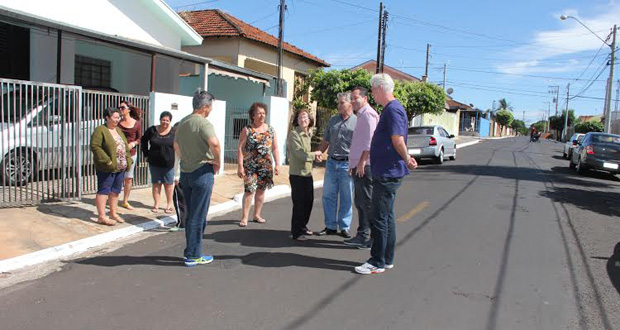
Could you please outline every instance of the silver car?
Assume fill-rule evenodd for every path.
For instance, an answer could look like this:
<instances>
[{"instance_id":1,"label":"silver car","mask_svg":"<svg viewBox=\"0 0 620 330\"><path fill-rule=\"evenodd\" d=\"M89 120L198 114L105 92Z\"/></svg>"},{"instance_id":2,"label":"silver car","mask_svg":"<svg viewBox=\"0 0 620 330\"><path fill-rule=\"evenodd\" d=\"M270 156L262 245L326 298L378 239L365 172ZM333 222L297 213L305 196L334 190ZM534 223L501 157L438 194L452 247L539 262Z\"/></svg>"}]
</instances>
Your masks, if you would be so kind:
<instances>
[{"instance_id":1,"label":"silver car","mask_svg":"<svg viewBox=\"0 0 620 330\"><path fill-rule=\"evenodd\" d=\"M564 144L563 153L563 158L566 159L571 159L573 150L575 148L582 139L585 134L580 133L576 133ZM576 140L578 143L575 143Z\"/></svg>"},{"instance_id":2,"label":"silver car","mask_svg":"<svg viewBox=\"0 0 620 330\"><path fill-rule=\"evenodd\" d=\"M436 163L441 164L444 162L444 157L448 156L450 160L455 160L457 148L456 143L454 139L454 135L449 134L443 127L436 125L431 126L409 127L407 145L409 155L410 155L416 159L429 158L434 159Z\"/></svg>"}]
</instances>

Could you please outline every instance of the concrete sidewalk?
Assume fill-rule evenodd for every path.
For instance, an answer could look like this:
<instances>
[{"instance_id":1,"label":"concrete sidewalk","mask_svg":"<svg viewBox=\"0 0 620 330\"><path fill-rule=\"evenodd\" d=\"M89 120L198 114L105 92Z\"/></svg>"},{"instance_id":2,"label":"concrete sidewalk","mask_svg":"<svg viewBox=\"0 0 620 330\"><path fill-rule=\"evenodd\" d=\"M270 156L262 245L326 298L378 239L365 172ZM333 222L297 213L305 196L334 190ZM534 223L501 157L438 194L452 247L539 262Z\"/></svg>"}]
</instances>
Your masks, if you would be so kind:
<instances>
[{"instance_id":1,"label":"concrete sidewalk","mask_svg":"<svg viewBox=\"0 0 620 330\"><path fill-rule=\"evenodd\" d=\"M157 213L151 212L153 201L150 188L132 189L130 203L136 209L131 211L119 208L119 214L128 222L111 227L96 223L96 209L94 205L94 195L85 196L80 202L65 202L42 204L32 207L0 209L0 273L6 272L47 261L67 257L124 237L176 222L176 214L165 214L162 209ZM236 171L230 170L216 177L209 215L211 216L240 208L239 194L243 194L243 182L236 176ZM266 193L266 200L287 196L290 191L288 176L288 166L281 166L280 174L274 177L275 188ZM458 137L456 146L463 147L477 143L481 140L474 137ZM315 186L321 187L325 168L318 166L313 171ZM161 206L165 206L165 197L162 192Z\"/></svg>"}]
</instances>

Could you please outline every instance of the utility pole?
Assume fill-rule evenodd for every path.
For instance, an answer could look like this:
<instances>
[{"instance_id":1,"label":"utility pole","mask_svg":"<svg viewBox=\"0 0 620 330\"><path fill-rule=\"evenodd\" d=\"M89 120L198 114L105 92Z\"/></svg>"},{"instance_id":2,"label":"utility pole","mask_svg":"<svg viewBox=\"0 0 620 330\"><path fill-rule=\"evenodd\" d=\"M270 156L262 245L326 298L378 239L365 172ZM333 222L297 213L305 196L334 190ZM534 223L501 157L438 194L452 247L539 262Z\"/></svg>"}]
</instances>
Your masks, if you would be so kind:
<instances>
[{"instance_id":1,"label":"utility pole","mask_svg":"<svg viewBox=\"0 0 620 330\"><path fill-rule=\"evenodd\" d=\"M426 57L425 71L425 75L423 77L423 82L427 82L428 80L428 70L429 62L430 44L427 44Z\"/></svg>"},{"instance_id":2,"label":"utility pole","mask_svg":"<svg viewBox=\"0 0 620 330\"><path fill-rule=\"evenodd\" d=\"M382 65L381 66L382 50L383 49L382 44L383 22L383 4L381 1L380 3L379 17L378 38L377 52L376 69L376 73L381 73L381 69Z\"/></svg>"},{"instance_id":3,"label":"utility pole","mask_svg":"<svg viewBox=\"0 0 620 330\"><path fill-rule=\"evenodd\" d=\"M380 72L382 73L384 69L384 58L386 45L387 25L388 17L389 13L386 9L383 14L383 16L382 27L383 27L381 40L382 44L381 51L381 55Z\"/></svg>"},{"instance_id":4,"label":"utility pole","mask_svg":"<svg viewBox=\"0 0 620 330\"><path fill-rule=\"evenodd\" d=\"M443 72L443 88L445 92L446 89L446 81L447 69L447 65L448 64L444 63Z\"/></svg>"},{"instance_id":5,"label":"utility pole","mask_svg":"<svg viewBox=\"0 0 620 330\"><path fill-rule=\"evenodd\" d=\"M620 79L618 80L617 81L617 87L615 105L615 115L614 120L617 120L618 112L619 110L620 112Z\"/></svg>"},{"instance_id":6,"label":"utility pole","mask_svg":"<svg viewBox=\"0 0 620 330\"><path fill-rule=\"evenodd\" d=\"M604 132L610 133L611 123L611 104L612 100L611 99L612 95L614 67L616 42L617 25L614 25L612 33L611 53L610 66L610 70L609 77L607 83L605 103L605 128Z\"/></svg>"},{"instance_id":7,"label":"utility pole","mask_svg":"<svg viewBox=\"0 0 620 330\"><path fill-rule=\"evenodd\" d=\"M525 111L523 111L523 115L522 120L525 121Z\"/></svg>"},{"instance_id":8,"label":"utility pole","mask_svg":"<svg viewBox=\"0 0 620 330\"><path fill-rule=\"evenodd\" d=\"M554 100L555 106L555 116L559 115L558 114L559 93L559 86L549 86L549 88L548 92L551 94L555 94Z\"/></svg>"},{"instance_id":9,"label":"utility pole","mask_svg":"<svg viewBox=\"0 0 620 330\"><path fill-rule=\"evenodd\" d=\"M565 119L564 129L563 132L562 137L563 135L563 142L566 142L567 136L568 121L569 113L569 98L570 82L567 86L566 106Z\"/></svg>"},{"instance_id":10,"label":"utility pole","mask_svg":"<svg viewBox=\"0 0 620 330\"><path fill-rule=\"evenodd\" d=\"M285 0L281 0L280 3L279 28L278 46L277 69L277 78L276 95L283 98L283 92L282 71L282 60L283 50L282 46L284 29L284 16L286 8Z\"/></svg>"}]
</instances>

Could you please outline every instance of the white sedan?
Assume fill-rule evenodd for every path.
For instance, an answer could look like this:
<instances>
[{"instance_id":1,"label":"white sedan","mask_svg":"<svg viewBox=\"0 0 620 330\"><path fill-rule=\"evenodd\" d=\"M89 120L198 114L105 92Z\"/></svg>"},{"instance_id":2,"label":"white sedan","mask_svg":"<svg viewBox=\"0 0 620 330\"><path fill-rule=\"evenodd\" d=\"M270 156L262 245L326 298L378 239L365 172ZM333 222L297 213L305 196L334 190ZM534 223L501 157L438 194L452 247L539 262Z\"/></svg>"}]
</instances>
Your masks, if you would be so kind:
<instances>
[{"instance_id":1,"label":"white sedan","mask_svg":"<svg viewBox=\"0 0 620 330\"><path fill-rule=\"evenodd\" d=\"M572 154L573 150L577 145L578 144L573 141L581 142L582 139L585 134L580 133L576 133L564 144L563 151L563 158L566 159L571 159Z\"/></svg>"}]
</instances>

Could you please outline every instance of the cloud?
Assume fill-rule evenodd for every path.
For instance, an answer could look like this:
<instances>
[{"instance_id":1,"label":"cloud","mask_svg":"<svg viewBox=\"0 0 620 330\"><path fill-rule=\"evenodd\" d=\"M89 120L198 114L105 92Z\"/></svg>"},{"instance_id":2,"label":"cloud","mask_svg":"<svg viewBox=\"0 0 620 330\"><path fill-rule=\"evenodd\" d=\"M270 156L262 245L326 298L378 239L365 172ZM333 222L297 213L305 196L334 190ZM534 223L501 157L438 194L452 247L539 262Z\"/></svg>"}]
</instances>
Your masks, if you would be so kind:
<instances>
[{"instance_id":1,"label":"cloud","mask_svg":"<svg viewBox=\"0 0 620 330\"><path fill-rule=\"evenodd\" d=\"M496 69L502 73L517 74L548 73L566 72L585 67L594 55L583 56L581 61L574 58L569 59L565 58L583 52L593 52L601 48L602 42L575 20L570 18L560 23L563 28L555 30L539 31L533 34L532 42L513 48L507 56L507 62L496 65ZM563 14L576 17L603 39L607 37L611 31L611 27L618 22L620 15L620 3L611 2L606 5L597 8L599 13L590 17L581 17L577 9L566 9L560 13L553 13L551 17L559 21L559 16ZM609 53L607 45L603 47L599 55L599 63Z\"/></svg>"}]
</instances>

